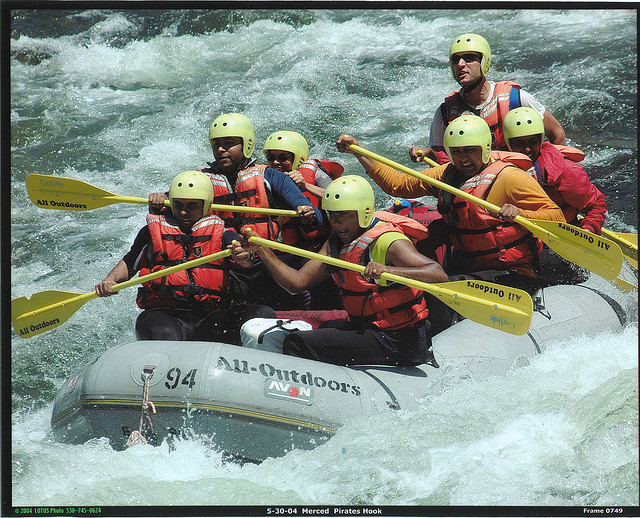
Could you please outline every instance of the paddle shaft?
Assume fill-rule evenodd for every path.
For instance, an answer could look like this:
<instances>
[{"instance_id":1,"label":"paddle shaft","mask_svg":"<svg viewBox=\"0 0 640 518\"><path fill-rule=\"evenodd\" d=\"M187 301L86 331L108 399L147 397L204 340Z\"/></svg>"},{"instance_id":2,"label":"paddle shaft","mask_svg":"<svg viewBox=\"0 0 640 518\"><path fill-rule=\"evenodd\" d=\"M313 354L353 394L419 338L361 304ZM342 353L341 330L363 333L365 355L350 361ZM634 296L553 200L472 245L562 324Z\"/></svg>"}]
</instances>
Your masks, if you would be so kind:
<instances>
[{"instance_id":1,"label":"paddle shaft","mask_svg":"<svg viewBox=\"0 0 640 518\"><path fill-rule=\"evenodd\" d=\"M387 272L383 272L380 278L390 281L395 282L423 290L427 292L439 295L450 295L455 299L459 299L477 304L483 304L494 310L498 309L495 303L487 301L481 298L459 292L453 293L453 290L448 289L436 284L431 284L408 278ZM248 239L257 244L301 256L306 258L320 261L340 268L347 269L361 273L365 272L365 266L338 259L288 245L253 236ZM527 313L515 308L508 307L509 311L516 312L521 315L526 315Z\"/></svg>"},{"instance_id":2,"label":"paddle shaft","mask_svg":"<svg viewBox=\"0 0 640 518\"><path fill-rule=\"evenodd\" d=\"M607 279L614 279L618 274L622 266L622 253L619 246L612 241L564 222L540 220L533 221L518 215L513 220L530 231L557 253L566 259ZM499 214L500 208L493 204L454 187L446 183L416 171L361 147L353 144L349 148L357 153L366 156L432 185L442 190L481 206L494 213Z\"/></svg>"},{"instance_id":3,"label":"paddle shaft","mask_svg":"<svg viewBox=\"0 0 640 518\"><path fill-rule=\"evenodd\" d=\"M86 211L117 203L148 204L148 199L139 197L117 195L108 191L79 180L36 174L29 174L25 182L30 199L36 206L47 209ZM300 217L298 213L294 210L214 204L210 205L212 210L246 213L255 213L276 216ZM164 206L170 206L170 200L164 200Z\"/></svg>"},{"instance_id":4,"label":"paddle shaft","mask_svg":"<svg viewBox=\"0 0 640 518\"><path fill-rule=\"evenodd\" d=\"M369 157L375 160L430 184L444 191L446 191L480 206L496 214L500 212L501 208L493 204L441 181L423 174L403 165L379 155L359 146L353 144L348 147L358 153ZM527 228L531 227L532 231L544 232L546 231L529 220L519 215L514 218L514 221ZM425 161L431 164L439 165L425 157Z\"/></svg>"},{"instance_id":5,"label":"paddle shaft","mask_svg":"<svg viewBox=\"0 0 640 518\"><path fill-rule=\"evenodd\" d=\"M212 203L210 207L213 210L246 213L254 213L277 216L299 217L300 215L294 210L280 209L276 209L259 207L239 206ZM114 195L111 197L104 197L114 200L114 203L125 203L148 204L148 200L144 198ZM168 207L172 207L169 199L164 201L164 205Z\"/></svg>"}]
</instances>

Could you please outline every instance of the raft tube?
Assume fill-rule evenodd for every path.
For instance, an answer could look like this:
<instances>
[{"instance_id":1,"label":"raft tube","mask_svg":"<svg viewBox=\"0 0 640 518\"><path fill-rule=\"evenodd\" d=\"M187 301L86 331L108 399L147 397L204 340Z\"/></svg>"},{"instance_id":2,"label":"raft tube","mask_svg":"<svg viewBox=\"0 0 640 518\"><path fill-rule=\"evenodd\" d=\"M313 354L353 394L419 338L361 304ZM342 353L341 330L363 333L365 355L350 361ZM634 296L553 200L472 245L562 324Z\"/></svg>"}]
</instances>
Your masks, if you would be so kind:
<instances>
[{"instance_id":1,"label":"raft tube","mask_svg":"<svg viewBox=\"0 0 640 518\"><path fill-rule=\"evenodd\" d=\"M220 343L197 342L141 341L128 343L109 349L66 381L54 403L51 425L55 440L68 443L83 443L89 439L107 437L114 449L124 449L131 432L140 429L145 369L153 372L148 384L148 397L156 411L147 410L158 443L171 437L193 434L211 437L220 450L236 458L258 462L270 457L281 456L294 449L312 449L331 438L338 429L355 416L367 416L378 412L417 408L421 399L437 391L439 379L453 367L477 379L506 374L518 358L534 356L543 352L549 341L622 329L628 319L625 309L610 296L586 285L548 287L543 290L544 307L535 311L530 329L524 336L513 336L465 319L432 338L435 361L415 367L363 366L343 367L271 352Z\"/></svg>"}]
</instances>

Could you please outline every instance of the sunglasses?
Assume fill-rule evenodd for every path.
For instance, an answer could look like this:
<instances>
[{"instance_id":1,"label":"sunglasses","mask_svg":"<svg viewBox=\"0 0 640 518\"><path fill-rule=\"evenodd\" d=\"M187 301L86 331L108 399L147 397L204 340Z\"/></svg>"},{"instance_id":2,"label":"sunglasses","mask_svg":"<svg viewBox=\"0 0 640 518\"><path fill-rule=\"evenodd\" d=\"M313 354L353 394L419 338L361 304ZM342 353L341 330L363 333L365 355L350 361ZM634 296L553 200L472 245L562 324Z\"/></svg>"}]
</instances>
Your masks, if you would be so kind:
<instances>
[{"instance_id":1,"label":"sunglasses","mask_svg":"<svg viewBox=\"0 0 640 518\"><path fill-rule=\"evenodd\" d=\"M452 61L457 62L461 59L467 63L476 62L476 61L480 62L481 56L477 54L473 53L467 53L465 54L456 54L452 56Z\"/></svg>"}]
</instances>

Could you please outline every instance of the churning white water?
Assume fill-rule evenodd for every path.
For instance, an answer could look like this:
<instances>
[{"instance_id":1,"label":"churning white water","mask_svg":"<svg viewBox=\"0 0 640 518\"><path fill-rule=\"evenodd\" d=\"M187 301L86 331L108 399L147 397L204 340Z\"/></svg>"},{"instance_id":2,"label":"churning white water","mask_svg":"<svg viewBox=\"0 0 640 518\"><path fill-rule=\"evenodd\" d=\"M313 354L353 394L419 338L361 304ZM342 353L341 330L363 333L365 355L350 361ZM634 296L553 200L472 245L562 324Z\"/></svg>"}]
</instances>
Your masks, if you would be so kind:
<instances>
[{"instance_id":1,"label":"churning white water","mask_svg":"<svg viewBox=\"0 0 640 518\"><path fill-rule=\"evenodd\" d=\"M11 10L11 299L50 289L89 292L127 251L146 215L144 206L120 204L87 212L42 211L29 201L24 182L29 172L75 178L122 195L142 196L165 189L176 173L205 166L212 158L207 136L210 122L222 112L243 112L255 123L258 158L265 138L275 130L288 129L304 133L314 156L343 162L347 173L363 173L355 158L337 153L334 143L341 131L355 135L369 149L410 166L408 146L427 143L430 120L443 97L455 88L447 63L449 43L461 32L481 32L494 50L490 79L513 79L541 100L564 126L570 143L586 151L585 167L608 201L607 229L637 233L637 35L635 10L429 10L112 10ZM312 451L299 451L252 466L228 463L210 439L196 437L154 447L144 445L117 452L99 438L80 446L53 442L49 421L55 394L69 374L113 345L134 339L135 290L125 290L116 297L91 301L62 326L25 341L11 332L11 497L13 506L227 506L231 505L550 506L638 506L638 314L622 333L565 339L503 377L459 380L423 401L420 409L354 418L327 443ZM380 209L392 201L378 189Z\"/></svg>"}]
</instances>

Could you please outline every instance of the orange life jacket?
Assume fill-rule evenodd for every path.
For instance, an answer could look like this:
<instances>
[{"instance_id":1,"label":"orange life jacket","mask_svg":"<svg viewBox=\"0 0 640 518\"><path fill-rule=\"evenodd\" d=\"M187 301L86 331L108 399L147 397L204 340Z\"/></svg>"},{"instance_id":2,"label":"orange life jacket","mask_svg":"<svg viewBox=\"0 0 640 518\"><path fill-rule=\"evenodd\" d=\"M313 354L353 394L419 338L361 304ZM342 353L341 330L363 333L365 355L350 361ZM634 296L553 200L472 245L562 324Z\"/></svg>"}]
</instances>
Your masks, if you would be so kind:
<instances>
[{"instance_id":1,"label":"orange life jacket","mask_svg":"<svg viewBox=\"0 0 640 518\"><path fill-rule=\"evenodd\" d=\"M205 169L201 169L200 171L206 174L210 179L212 183L214 192L214 203L221 204L227 204L230 202L231 186L227 178L222 174L213 172L209 167ZM233 217L234 213L229 211L213 211L212 213L224 220L226 220Z\"/></svg>"},{"instance_id":2,"label":"orange life jacket","mask_svg":"<svg viewBox=\"0 0 640 518\"><path fill-rule=\"evenodd\" d=\"M137 304L144 309L159 307L198 308L209 310L219 307L222 299L226 299L228 281L226 264L224 258L216 261L170 274L144 283L138 291ZM225 228L222 220L216 216L208 216L201 219L193 226L190 235L182 232L176 220L170 216L148 214L147 223L151 237L150 251L146 262L140 270L140 276L154 272L204 256L221 251L222 236Z\"/></svg>"},{"instance_id":3,"label":"orange life jacket","mask_svg":"<svg viewBox=\"0 0 640 518\"><path fill-rule=\"evenodd\" d=\"M270 208L269 196L266 189L264 179L264 172L267 166L263 165L253 164L238 173L235 185L232 193L230 183L224 175L214 172L210 169L202 169L201 171L208 175L212 181L214 189L214 203L231 204L242 206ZM262 214L221 211L212 212L222 218L228 227L232 227L239 231L241 228L249 226L262 237L268 239L276 239L279 232L278 225L274 219Z\"/></svg>"},{"instance_id":4,"label":"orange life jacket","mask_svg":"<svg viewBox=\"0 0 640 518\"><path fill-rule=\"evenodd\" d=\"M488 124L492 134L492 147L499 149L507 149L502 127L502 123L513 102L511 99L512 89L521 89L517 83L510 81L496 82L492 98L489 103L486 104L478 115L484 119ZM466 114L474 114L462 98L462 88L453 92L447 96L441 106L443 120L448 124L461 115ZM519 95L516 106L520 106Z\"/></svg>"},{"instance_id":5,"label":"orange life jacket","mask_svg":"<svg viewBox=\"0 0 640 518\"><path fill-rule=\"evenodd\" d=\"M398 284L383 286L368 281L360 273L349 270L340 270L332 274L341 292L344 307L351 317L362 319L370 325L382 329L396 329L415 325L427 317L428 311L422 290ZM329 254L349 262L366 265L369 260L368 248L384 233L394 231L403 233L412 238L425 238L428 234L427 229L418 223L402 216L386 212L377 212L371 226L351 243L343 244L333 233L328 242Z\"/></svg>"},{"instance_id":6,"label":"orange life jacket","mask_svg":"<svg viewBox=\"0 0 640 518\"><path fill-rule=\"evenodd\" d=\"M324 217L322 226L316 230L306 231L300 223L298 218L287 217L282 217L280 225L282 242L286 244L303 248L312 251L316 251L320 249L330 233L331 229L328 218ZM340 163L329 160L309 159L301 164L297 169L302 175L306 183L316 185L316 173L318 169L322 169L326 173L333 179L339 178L344 170ZM314 207L320 208L321 203L321 199L308 191L304 191L303 193Z\"/></svg>"},{"instance_id":7,"label":"orange life jacket","mask_svg":"<svg viewBox=\"0 0 640 518\"><path fill-rule=\"evenodd\" d=\"M573 161L574 162L579 162L583 160L586 156L584 152L574 147L563 145L552 144L564 157Z\"/></svg>"},{"instance_id":8,"label":"orange life jacket","mask_svg":"<svg viewBox=\"0 0 640 518\"><path fill-rule=\"evenodd\" d=\"M526 155L521 153L511 151L499 150L491 150L491 158L494 160L498 160L504 162L508 162L521 169L527 172L532 166L533 168L533 163L530 158Z\"/></svg>"},{"instance_id":9,"label":"orange life jacket","mask_svg":"<svg viewBox=\"0 0 640 518\"><path fill-rule=\"evenodd\" d=\"M501 270L511 270L534 277L536 276L537 253L542 249L542 243L519 224L506 222L490 214L481 206L439 189L438 198L438 209L447 223L455 256L461 262L464 269L470 272L492 269ZM486 198L499 173L511 164L498 161L490 164L478 174L466 181L459 189L481 199ZM442 181L447 183L454 171L454 167L450 165L444 173Z\"/></svg>"}]
</instances>

